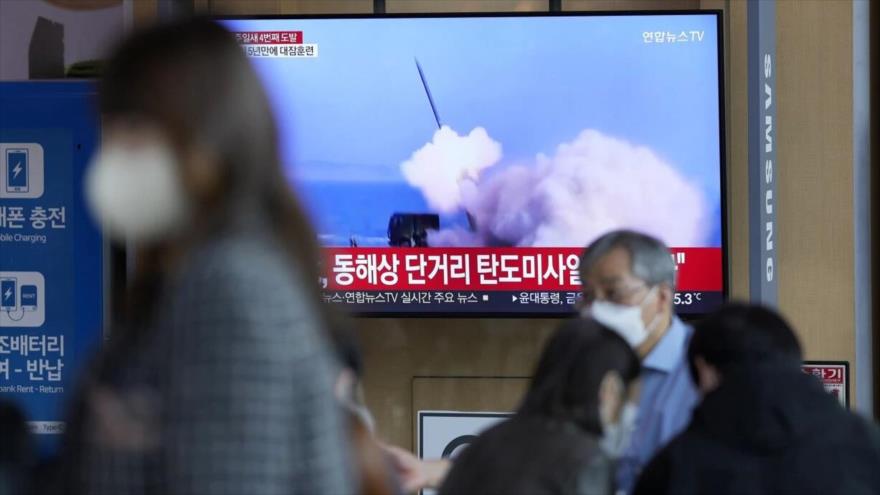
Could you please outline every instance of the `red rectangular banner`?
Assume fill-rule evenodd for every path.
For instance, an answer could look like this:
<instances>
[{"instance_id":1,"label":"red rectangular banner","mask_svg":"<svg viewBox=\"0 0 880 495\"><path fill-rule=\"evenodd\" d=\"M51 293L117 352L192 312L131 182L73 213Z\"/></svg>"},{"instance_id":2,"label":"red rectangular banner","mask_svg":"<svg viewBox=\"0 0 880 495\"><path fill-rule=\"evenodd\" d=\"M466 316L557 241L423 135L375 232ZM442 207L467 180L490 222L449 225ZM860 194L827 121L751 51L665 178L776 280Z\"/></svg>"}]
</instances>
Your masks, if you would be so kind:
<instances>
[{"instance_id":1,"label":"red rectangular banner","mask_svg":"<svg viewBox=\"0 0 880 495\"><path fill-rule=\"evenodd\" d=\"M327 290L406 290L553 291L579 291L581 283L578 271L581 248L324 248L326 267L324 273ZM684 248L671 250L678 272L678 291L722 291L722 253L720 248Z\"/></svg>"},{"instance_id":2,"label":"red rectangular banner","mask_svg":"<svg viewBox=\"0 0 880 495\"><path fill-rule=\"evenodd\" d=\"M236 39L240 44L303 44L303 35L302 31L252 31L250 32L234 32Z\"/></svg>"},{"instance_id":3,"label":"red rectangular banner","mask_svg":"<svg viewBox=\"0 0 880 495\"><path fill-rule=\"evenodd\" d=\"M802 364L802 372L815 376L821 381L826 391L835 396L844 407L848 407L848 362L835 362L809 361Z\"/></svg>"}]
</instances>

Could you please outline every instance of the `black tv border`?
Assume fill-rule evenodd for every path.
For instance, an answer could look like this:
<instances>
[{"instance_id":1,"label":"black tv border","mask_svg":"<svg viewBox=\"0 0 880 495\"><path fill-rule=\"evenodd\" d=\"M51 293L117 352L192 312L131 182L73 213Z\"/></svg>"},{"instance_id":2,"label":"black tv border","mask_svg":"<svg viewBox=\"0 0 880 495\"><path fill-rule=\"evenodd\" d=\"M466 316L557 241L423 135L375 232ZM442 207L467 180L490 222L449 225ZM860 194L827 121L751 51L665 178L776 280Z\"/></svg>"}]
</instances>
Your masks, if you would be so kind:
<instances>
[{"instance_id":1,"label":"black tv border","mask_svg":"<svg viewBox=\"0 0 880 495\"><path fill-rule=\"evenodd\" d=\"M680 16L711 15L716 17L717 49L717 64L719 124L722 261L722 298L725 302L729 300L729 259L727 153L726 103L724 34L723 11L719 9L690 10L573 11L490 12L436 13L375 13L286 15L282 14L262 15L216 15L208 18L217 21L252 20L290 20L343 19L411 19L434 18L516 18L547 17L612 17L635 16ZM398 318L414 319L421 318L476 319L494 318L499 319L542 319L555 320L576 317L576 312L570 313L445 313L427 312L423 313L369 312L350 311L351 316L367 318ZM680 316L689 321L701 319L703 314L689 314Z\"/></svg>"}]
</instances>

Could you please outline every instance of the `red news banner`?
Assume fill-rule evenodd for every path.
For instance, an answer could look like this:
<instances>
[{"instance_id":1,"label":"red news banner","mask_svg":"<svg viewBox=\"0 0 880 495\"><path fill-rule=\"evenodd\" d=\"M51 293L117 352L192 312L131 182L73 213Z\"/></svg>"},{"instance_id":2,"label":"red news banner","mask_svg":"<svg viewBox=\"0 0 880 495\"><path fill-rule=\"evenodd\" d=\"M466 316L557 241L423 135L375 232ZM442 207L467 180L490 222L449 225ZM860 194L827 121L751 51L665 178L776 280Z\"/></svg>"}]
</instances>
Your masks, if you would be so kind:
<instances>
[{"instance_id":1,"label":"red news banner","mask_svg":"<svg viewBox=\"0 0 880 495\"><path fill-rule=\"evenodd\" d=\"M579 291L581 286L578 270L581 248L324 248L326 290L367 291L384 290L415 291L460 290L483 291ZM722 292L722 253L720 248L673 248L672 253L678 272L678 292Z\"/></svg>"}]
</instances>

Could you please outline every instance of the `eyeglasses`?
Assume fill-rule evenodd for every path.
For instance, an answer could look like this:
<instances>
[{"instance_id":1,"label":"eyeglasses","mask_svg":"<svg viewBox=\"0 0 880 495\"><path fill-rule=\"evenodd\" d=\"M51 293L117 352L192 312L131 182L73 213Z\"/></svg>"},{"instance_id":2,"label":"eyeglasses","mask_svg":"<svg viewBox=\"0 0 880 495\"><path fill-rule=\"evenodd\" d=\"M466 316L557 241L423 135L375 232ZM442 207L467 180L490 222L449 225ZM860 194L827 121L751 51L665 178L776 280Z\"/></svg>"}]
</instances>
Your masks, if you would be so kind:
<instances>
[{"instance_id":1,"label":"eyeglasses","mask_svg":"<svg viewBox=\"0 0 880 495\"><path fill-rule=\"evenodd\" d=\"M585 288L583 292L582 307L588 307L595 301L600 300L622 305L627 305L631 304L632 297L641 290L648 287L647 283L641 282L641 283L624 286L619 286L604 288L598 291L592 288Z\"/></svg>"}]
</instances>

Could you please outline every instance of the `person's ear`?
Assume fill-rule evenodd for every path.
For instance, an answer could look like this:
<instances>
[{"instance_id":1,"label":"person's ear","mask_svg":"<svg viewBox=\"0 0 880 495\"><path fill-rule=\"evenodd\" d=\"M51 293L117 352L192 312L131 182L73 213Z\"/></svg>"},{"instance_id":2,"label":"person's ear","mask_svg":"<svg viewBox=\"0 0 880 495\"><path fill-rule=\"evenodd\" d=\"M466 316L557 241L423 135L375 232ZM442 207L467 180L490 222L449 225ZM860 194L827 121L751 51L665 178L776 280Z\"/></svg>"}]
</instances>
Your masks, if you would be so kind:
<instances>
[{"instance_id":1,"label":"person's ear","mask_svg":"<svg viewBox=\"0 0 880 495\"><path fill-rule=\"evenodd\" d=\"M219 192L221 180L220 168L218 164L219 158L216 154L200 146L193 146L183 152L181 161L182 169L182 178L186 188L192 197L205 201L213 197Z\"/></svg>"},{"instance_id":2,"label":"person's ear","mask_svg":"<svg viewBox=\"0 0 880 495\"><path fill-rule=\"evenodd\" d=\"M615 423L619 421L620 413L623 407L625 387L622 377L617 371L609 370L603 377L599 386L599 411L601 420L605 423Z\"/></svg>"},{"instance_id":3,"label":"person's ear","mask_svg":"<svg viewBox=\"0 0 880 495\"><path fill-rule=\"evenodd\" d=\"M717 368L709 363L701 356L696 356L694 359L694 364L697 374L698 388L703 395L705 395L714 390L720 385L721 380L721 376Z\"/></svg>"},{"instance_id":4,"label":"person's ear","mask_svg":"<svg viewBox=\"0 0 880 495\"><path fill-rule=\"evenodd\" d=\"M334 394L339 401L344 402L351 400L354 393L357 380L356 375L349 368L342 368L342 369L337 376L334 386Z\"/></svg>"},{"instance_id":5,"label":"person's ear","mask_svg":"<svg viewBox=\"0 0 880 495\"><path fill-rule=\"evenodd\" d=\"M673 305L674 294L674 290L669 284L665 283L661 283L658 287L657 308L656 308L658 312L662 312L667 308L671 308Z\"/></svg>"}]
</instances>

